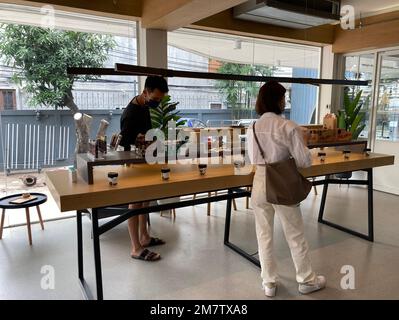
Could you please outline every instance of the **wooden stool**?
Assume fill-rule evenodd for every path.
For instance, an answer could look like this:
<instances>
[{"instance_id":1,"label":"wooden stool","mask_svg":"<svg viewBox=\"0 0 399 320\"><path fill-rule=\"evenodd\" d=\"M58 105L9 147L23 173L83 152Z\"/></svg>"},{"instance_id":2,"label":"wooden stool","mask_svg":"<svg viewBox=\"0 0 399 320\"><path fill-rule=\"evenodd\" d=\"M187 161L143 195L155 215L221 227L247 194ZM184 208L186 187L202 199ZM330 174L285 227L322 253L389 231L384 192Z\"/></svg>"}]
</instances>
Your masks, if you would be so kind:
<instances>
[{"instance_id":1,"label":"wooden stool","mask_svg":"<svg viewBox=\"0 0 399 320\"><path fill-rule=\"evenodd\" d=\"M249 203L250 197L246 197L246 209L249 209ZM251 192L252 191L252 187L247 187L247 191Z\"/></svg>"},{"instance_id":2,"label":"wooden stool","mask_svg":"<svg viewBox=\"0 0 399 320\"><path fill-rule=\"evenodd\" d=\"M2 209L2 212L0 228L0 239L2 239L3 230L5 217L5 213L6 209L18 209L25 208L27 225L28 231L28 236L29 244L32 245L31 225L30 218L30 213L29 208L35 206L36 208L42 230L44 230L44 226L39 205L43 204L47 201L47 197L45 194L37 193L31 193L31 196L35 196L36 198L27 202L20 204L14 204L9 202L22 197L22 194L18 194L5 197L0 199L0 209Z\"/></svg>"},{"instance_id":3,"label":"wooden stool","mask_svg":"<svg viewBox=\"0 0 399 320\"><path fill-rule=\"evenodd\" d=\"M210 216L211 214L211 203L208 203L207 206L207 216ZM233 207L234 211L237 211L237 207L235 199L233 199L232 204L233 202ZM208 192L208 197L211 197L212 196L212 192ZM215 193L215 196L219 195L218 194L217 190Z\"/></svg>"},{"instance_id":4,"label":"wooden stool","mask_svg":"<svg viewBox=\"0 0 399 320\"><path fill-rule=\"evenodd\" d=\"M171 209L169 210L171 218L174 220L176 219L176 213L175 209ZM161 217L163 217L163 211L161 211L160 214Z\"/></svg>"}]
</instances>

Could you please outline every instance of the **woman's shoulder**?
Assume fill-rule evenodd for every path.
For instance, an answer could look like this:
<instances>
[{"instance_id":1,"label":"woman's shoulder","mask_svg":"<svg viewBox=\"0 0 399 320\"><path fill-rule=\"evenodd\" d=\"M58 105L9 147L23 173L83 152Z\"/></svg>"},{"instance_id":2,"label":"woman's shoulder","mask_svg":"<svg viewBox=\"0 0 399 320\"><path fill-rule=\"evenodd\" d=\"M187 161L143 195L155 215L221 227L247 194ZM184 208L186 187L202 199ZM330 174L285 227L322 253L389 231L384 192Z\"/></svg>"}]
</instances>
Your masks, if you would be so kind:
<instances>
[{"instance_id":1,"label":"woman's shoulder","mask_svg":"<svg viewBox=\"0 0 399 320\"><path fill-rule=\"evenodd\" d=\"M289 119L284 119L283 117L282 127L284 128L284 132L289 135L296 134L294 133L300 132L301 126L299 125L295 122Z\"/></svg>"}]
</instances>

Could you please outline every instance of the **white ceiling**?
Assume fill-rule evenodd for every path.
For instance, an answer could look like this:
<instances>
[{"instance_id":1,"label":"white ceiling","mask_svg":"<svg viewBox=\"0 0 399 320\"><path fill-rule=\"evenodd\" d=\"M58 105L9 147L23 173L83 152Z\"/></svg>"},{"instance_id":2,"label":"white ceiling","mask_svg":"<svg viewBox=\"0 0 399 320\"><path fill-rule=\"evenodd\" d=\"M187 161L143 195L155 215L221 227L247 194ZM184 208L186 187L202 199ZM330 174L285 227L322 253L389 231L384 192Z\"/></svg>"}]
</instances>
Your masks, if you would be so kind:
<instances>
[{"instance_id":1,"label":"white ceiling","mask_svg":"<svg viewBox=\"0 0 399 320\"><path fill-rule=\"evenodd\" d=\"M354 6L356 14L359 18L360 14L364 17L381 13L388 12L396 10L399 10L399 0L343 0L341 5L350 5Z\"/></svg>"},{"instance_id":2,"label":"white ceiling","mask_svg":"<svg viewBox=\"0 0 399 320\"><path fill-rule=\"evenodd\" d=\"M180 30L168 33L168 44L184 50L204 56L213 59L237 63L287 67L308 68L315 69L319 68L320 60L319 61L320 48L259 39L249 38L225 34L221 34L184 29L178 29ZM239 50L237 47L237 40L239 43Z\"/></svg>"}]
</instances>

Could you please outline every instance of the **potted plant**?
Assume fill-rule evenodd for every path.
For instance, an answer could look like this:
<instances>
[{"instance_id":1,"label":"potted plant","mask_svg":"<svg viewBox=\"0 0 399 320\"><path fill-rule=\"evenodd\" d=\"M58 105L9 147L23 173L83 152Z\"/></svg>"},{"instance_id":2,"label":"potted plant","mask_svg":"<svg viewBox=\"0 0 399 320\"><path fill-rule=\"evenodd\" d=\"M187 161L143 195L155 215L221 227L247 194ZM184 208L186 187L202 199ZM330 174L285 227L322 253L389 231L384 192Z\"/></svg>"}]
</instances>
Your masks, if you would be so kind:
<instances>
[{"instance_id":1,"label":"potted plant","mask_svg":"<svg viewBox=\"0 0 399 320\"><path fill-rule=\"evenodd\" d=\"M357 140L360 134L365 128L364 119L365 113L361 111L363 104L360 100L362 93L361 89L352 100L347 91L345 91L344 96L344 109L338 110L338 128L347 130L352 133L352 139ZM348 149L354 151L358 151L362 152L363 145L351 145L353 146L340 147L335 148L339 150ZM348 179L352 177L352 172L345 172L347 173L336 174L336 177L342 179Z\"/></svg>"},{"instance_id":2,"label":"potted plant","mask_svg":"<svg viewBox=\"0 0 399 320\"><path fill-rule=\"evenodd\" d=\"M165 149L166 153L165 158L167 162L168 154L173 153L177 154L178 151L183 142L179 142L173 141L168 140L168 131L169 127L168 124L171 120L176 122L176 128L183 126L186 122L186 120L182 120L179 114L180 112L175 109L180 102L171 102L171 96L166 95L162 100L158 107L150 110L151 114L152 127L155 129L159 129L163 132L166 139L165 144L166 142ZM163 204L181 201L179 196L174 198L158 200L158 204Z\"/></svg>"},{"instance_id":3,"label":"potted plant","mask_svg":"<svg viewBox=\"0 0 399 320\"><path fill-rule=\"evenodd\" d=\"M157 108L151 109L151 115L152 127L155 129L159 129L163 132L166 139L165 143L166 143L165 147L166 153L166 158L167 160L167 155L173 152L177 153L179 149L183 142L172 141L168 139L168 125L170 121L174 121L176 124L176 128L183 126L187 121L181 119L180 112L175 109L180 102L171 102L171 96L166 95L162 100Z\"/></svg>"},{"instance_id":4,"label":"potted plant","mask_svg":"<svg viewBox=\"0 0 399 320\"><path fill-rule=\"evenodd\" d=\"M360 112L363 105L360 100L362 93L361 89L352 100L347 92L345 92L344 97L344 109L338 111L338 127L346 130L352 133L352 139L357 140L360 134L364 129L366 125L364 123L364 119L365 113Z\"/></svg>"}]
</instances>

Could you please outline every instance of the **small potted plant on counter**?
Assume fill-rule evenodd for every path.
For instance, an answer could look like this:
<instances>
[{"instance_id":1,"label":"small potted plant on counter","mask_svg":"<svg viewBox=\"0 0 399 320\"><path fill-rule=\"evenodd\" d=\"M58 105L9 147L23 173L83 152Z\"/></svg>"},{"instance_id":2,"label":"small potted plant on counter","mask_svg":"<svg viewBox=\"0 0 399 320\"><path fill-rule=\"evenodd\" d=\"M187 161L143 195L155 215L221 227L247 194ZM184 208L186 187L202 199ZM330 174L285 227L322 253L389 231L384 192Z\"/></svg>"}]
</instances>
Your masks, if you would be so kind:
<instances>
[{"instance_id":1,"label":"small potted plant on counter","mask_svg":"<svg viewBox=\"0 0 399 320\"><path fill-rule=\"evenodd\" d=\"M357 140L360 134L366 126L364 122L365 113L361 111L363 104L360 100L361 99L362 91L360 90L352 100L347 92L345 92L344 97L344 108L338 111L338 128L344 129L352 133L352 139Z\"/></svg>"},{"instance_id":2,"label":"small potted plant on counter","mask_svg":"<svg viewBox=\"0 0 399 320\"><path fill-rule=\"evenodd\" d=\"M363 104L360 100L362 95L363 90L357 91L359 92L355 96L351 98L345 89L344 98L344 108L338 111L338 128L344 129L352 133L352 140L358 140L360 134L366 126L364 122L365 113L361 111ZM337 148L337 149L358 152L363 152L364 146L362 145L351 145ZM336 177L340 179L348 179L352 177L352 172L345 172L347 173L336 174Z\"/></svg>"},{"instance_id":3,"label":"small potted plant on counter","mask_svg":"<svg viewBox=\"0 0 399 320\"><path fill-rule=\"evenodd\" d=\"M163 133L165 137L165 156L166 162L169 154L173 153L177 155L177 153L180 147L184 142L168 140L169 121L174 121L176 124L176 128L183 126L187 122L184 120L182 120L179 114L180 112L175 109L180 102L171 102L171 96L166 95L162 100L158 107L150 110L151 114L152 127L155 129L160 129ZM180 201L180 197L158 200L158 203L161 204L176 202ZM173 175L173 172L170 174Z\"/></svg>"},{"instance_id":4,"label":"small potted plant on counter","mask_svg":"<svg viewBox=\"0 0 399 320\"><path fill-rule=\"evenodd\" d=\"M158 107L151 110L151 115L152 127L155 129L160 129L163 133L165 137L165 141L166 159L167 161L167 156L170 152L177 153L179 149L183 142L181 142L174 140L169 140L168 137L169 122L174 121L176 125L176 128L178 128L185 125L186 121L187 120L183 120L179 114L180 112L176 110L177 106L180 102L171 102L171 96L166 95L162 100Z\"/></svg>"}]
</instances>

